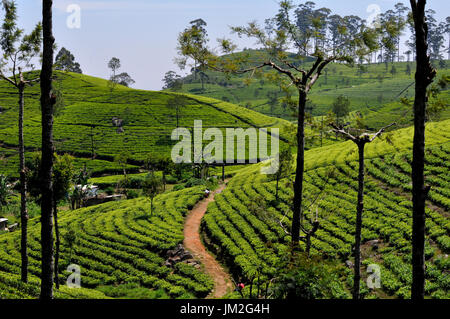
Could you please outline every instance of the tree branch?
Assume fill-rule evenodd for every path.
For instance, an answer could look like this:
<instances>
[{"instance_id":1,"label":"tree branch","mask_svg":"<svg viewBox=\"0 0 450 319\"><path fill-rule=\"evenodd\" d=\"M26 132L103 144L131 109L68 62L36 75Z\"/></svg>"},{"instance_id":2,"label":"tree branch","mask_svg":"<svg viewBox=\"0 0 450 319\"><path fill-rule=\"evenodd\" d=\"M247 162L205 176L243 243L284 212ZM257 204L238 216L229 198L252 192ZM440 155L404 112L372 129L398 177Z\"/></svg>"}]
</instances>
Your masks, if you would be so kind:
<instances>
[{"instance_id":1,"label":"tree branch","mask_svg":"<svg viewBox=\"0 0 450 319\"><path fill-rule=\"evenodd\" d=\"M274 69L281 73L285 74L285 75L289 76L294 83L298 83L299 82L297 78L293 75L291 71L287 70L284 69L280 67L271 61L269 61L269 65Z\"/></svg>"},{"instance_id":2,"label":"tree branch","mask_svg":"<svg viewBox=\"0 0 450 319\"><path fill-rule=\"evenodd\" d=\"M254 72L255 70L271 65L267 62L265 62L257 66L246 69L231 71L213 66L209 65L210 64L205 64L205 66L215 71L226 73L231 72L229 73L240 74L244 74L250 72Z\"/></svg>"},{"instance_id":3,"label":"tree branch","mask_svg":"<svg viewBox=\"0 0 450 319\"><path fill-rule=\"evenodd\" d=\"M306 92L308 92L312 87L318 79L320 77L321 73L325 67L326 66L333 61L337 57L333 56L321 62L317 69L316 73L313 76L310 82L309 83L306 87Z\"/></svg>"},{"instance_id":4,"label":"tree branch","mask_svg":"<svg viewBox=\"0 0 450 319\"><path fill-rule=\"evenodd\" d=\"M385 127L384 127L377 132L370 140L370 142L372 142L379 136L387 129L397 124L395 123L391 123L391 124Z\"/></svg>"},{"instance_id":5,"label":"tree branch","mask_svg":"<svg viewBox=\"0 0 450 319\"><path fill-rule=\"evenodd\" d=\"M0 77L7 81L8 82L16 87L17 87L17 85L14 81L7 77L0 71Z\"/></svg>"},{"instance_id":6,"label":"tree branch","mask_svg":"<svg viewBox=\"0 0 450 319\"><path fill-rule=\"evenodd\" d=\"M307 79L311 78L311 77L316 70L319 66L323 59L323 58L319 56L311 68L308 72L305 77Z\"/></svg>"},{"instance_id":7,"label":"tree branch","mask_svg":"<svg viewBox=\"0 0 450 319\"><path fill-rule=\"evenodd\" d=\"M36 82L40 82L40 78L34 78L36 79L28 80L25 82L29 84L30 83Z\"/></svg>"},{"instance_id":8,"label":"tree branch","mask_svg":"<svg viewBox=\"0 0 450 319\"><path fill-rule=\"evenodd\" d=\"M283 59L282 61L281 59L282 62L288 66L288 67L293 69L300 73L302 73L302 75L306 75L306 71L297 67L293 64Z\"/></svg>"},{"instance_id":9,"label":"tree branch","mask_svg":"<svg viewBox=\"0 0 450 319\"><path fill-rule=\"evenodd\" d=\"M333 123L332 123L329 125L333 128L332 131L338 134L340 134L344 136L348 139L356 143L357 143L358 138L352 135L343 129L339 128L338 126Z\"/></svg>"},{"instance_id":10,"label":"tree branch","mask_svg":"<svg viewBox=\"0 0 450 319\"><path fill-rule=\"evenodd\" d=\"M281 220L278 221L278 222L282 229L285 233L287 235L291 236L292 234L288 231L287 230L283 224Z\"/></svg>"},{"instance_id":11,"label":"tree branch","mask_svg":"<svg viewBox=\"0 0 450 319\"><path fill-rule=\"evenodd\" d=\"M276 64L272 61L270 60L259 65L251 68L239 70L234 70L228 71L224 69L218 68L214 66L207 65L207 68L208 67L216 71L223 72L230 72L236 74L242 74L250 72L254 72L257 69L263 68L264 67L269 66L281 73L287 75L296 85L299 81L299 79L295 77L293 73L292 72L281 67Z\"/></svg>"}]
</instances>

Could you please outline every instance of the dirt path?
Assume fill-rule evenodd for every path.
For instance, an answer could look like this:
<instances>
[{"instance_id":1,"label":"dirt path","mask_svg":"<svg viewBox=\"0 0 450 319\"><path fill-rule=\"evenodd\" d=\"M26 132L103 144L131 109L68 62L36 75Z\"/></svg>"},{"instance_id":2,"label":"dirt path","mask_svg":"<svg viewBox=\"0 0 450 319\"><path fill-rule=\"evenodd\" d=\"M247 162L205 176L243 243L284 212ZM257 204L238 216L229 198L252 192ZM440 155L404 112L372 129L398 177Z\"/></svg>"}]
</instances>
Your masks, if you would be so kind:
<instances>
[{"instance_id":1,"label":"dirt path","mask_svg":"<svg viewBox=\"0 0 450 319\"><path fill-rule=\"evenodd\" d=\"M213 278L215 286L213 290L207 298L220 298L232 290L234 286L228 273L226 273L220 264L215 260L213 256L208 253L201 241L199 232L201 221L206 212L208 204L213 201L215 195L223 191L226 186L227 185L223 184L207 198L197 204L191 211L187 217L184 228L184 247L189 250L197 260L199 260L204 266L205 272Z\"/></svg>"}]
</instances>

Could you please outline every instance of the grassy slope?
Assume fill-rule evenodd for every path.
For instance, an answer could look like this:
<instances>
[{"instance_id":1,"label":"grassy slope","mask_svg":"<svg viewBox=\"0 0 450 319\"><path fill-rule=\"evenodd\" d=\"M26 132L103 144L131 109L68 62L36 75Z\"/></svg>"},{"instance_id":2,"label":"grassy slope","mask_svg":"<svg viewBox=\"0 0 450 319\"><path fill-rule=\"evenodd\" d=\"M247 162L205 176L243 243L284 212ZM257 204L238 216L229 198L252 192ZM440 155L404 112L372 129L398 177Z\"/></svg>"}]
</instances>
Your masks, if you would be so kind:
<instances>
[{"instance_id":1,"label":"grassy slope","mask_svg":"<svg viewBox=\"0 0 450 319\"><path fill-rule=\"evenodd\" d=\"M365 208L363 224L363 279L366 279L366 266L372 263L381 265L381 278L382 289L371 294L363 283L363 293L373 297L389 295L400 298L408 298L411 279L410 259L411 245L411 187L410 172L411 154L410 150L412 139L411 128L395 131L391 137L394 147L380 140L367 147L367 167ZM208 207L204 229L208 235L221 250L229 265L237 275L250 278L260 269L270 279L275 269L278 259L285 255L290 239L276 220L283 220L286 226L290 225L291 214L289 208L293 195L290 189L282 187L280 191L281 203L275 204L275 183L259 172L260 164L237 173L231 180L226 190ZM350 297L349 290L352 285L352 270L345 267L344 262L352 257L350 253L353 242L357 189L357 164L354 144L348 141L331 146L306 151L305 201L310 202L323 190L321 195L312 209L306 212L307 228L318 208L320 228L312 242L312 254L324 256L340 262L336 275L341 277L342 284L340 297ZM446 256L450 251L450 226L449 219L450 201L448 169L448 159L450 152L450 120L427 124L427 182L433 186L427 208L427 242L426 246L427 270L426 294L435 298L449 298L449 264ZM253 214L247 209L257 196L264 198L268 208L268 216ZM375 239L382 240L378 250L370 247L367 242Z\"/></svg>"},{"instance_id":2,"label":"grassy slope","mask_svg":"<svg viewBox=\"0 0 450 319\"><path fill-rule=\"evenodd\" d=\"M360 111L368 117L366 122L369 127L378 127L388 121L383 114L388 111L401 107L398 101L401 92L414 82L415 63L410 63L411 75L406 74L406 62L394 63L396 71L395 75L391 74L392 65L388 64L387 71L384 63L368 65L366 72L360 76L357 72L357 67L351 68L341 64L331 64L326 70L314 87L309 96L315 106L311 113L315 116L324 115L331 109L331 105L336 97L343 95L347 96L351 101L350 111ZM266 80L262 81L256 79L248 86L243 84L243 77L247 79L248 75L233 77L229 79L217 72L207 72L209 78L205 86L205 90L201 91L201 84L198 77L195 82L192 75L185 79L187 83L183 87L182 91L220 99L225 99L245 107L250 102L250 109L266 114L272 114L266 96L268 92L279 92L279 88ZM283 108L279 105L273 111L272 115L292 120L291 111ZM400 96L412 97L414 90L413 85ZM438 69L438 76L450 73L449 67L445 69ZM252 59L261 54L256 51L246 51ZM399 111L393 113L399 119L406 108L402 107ZM443 115L444 119L450 117L450 111L446 111ZM305 62L303 66L308 69L310 62ZM227 86L216 84L226 82ZM380 83L379 77L384 78ZM295 89L291 94L296 95Z\"/></svg>"},{"instance_id":3,"label":"grassy slope","mask_svg":"<svg viewBox=\"0 0 450 319\"><path fill-rule=\"evenodd\" d=\"M175 111L167 106L167 101L175 95L171 93L153 92L131 89L119 86L114 92L110 94L105 80L78 74L57 72L55 86L63 92L65 106L55 118L54 132L56 149L60 152L68 152L79 157L90 157L92 144L91 134L93 136L95 153L97 157L96 162L85 159L79 161L85 163L98 174L118 171L117 165L98 160L110 161L120 152L127 152L131 160L143 161L149 153L170 155L170 149L176 143L169 138L176 125ZM181 108L180 127L192 128L195 120L202 120L204 129L211 127L226 128L224 127L260 128L279 127L283 137L283 128L289 123L257 113L226 102L191 95L186 97ZM5 159L2 171L16 176L17 152L11 149L17 145L17 94L5 81L0 81L0 157ZM28 151L38 150L40 143L40 118L38 85L27 89L25 99L25 144ZM113 116L124 120L123 133L119 133L112 122Z\"/></svg>"},{"instance_id":4,"label":"grassy slope","mask_svg":"<svg viewBox=\"0 0 450 319\"><path fill-rule=\"evenodd\" d=\"M105 298L103 294L94 289L101 287L132 284L149 289L163 290L165 295L174 298L204 297L212 290L212 281L200 271L189 265L181 263L172 269L164 265L167 251L182 243L184 219L188 210L192 208L197 201L203 198L203 187L196 187L176 192L163 193L155 198L153 214L150 214L149 201L145 198L110 203L68 212L61 212L59 219L62 236L59 279L62 287L57 296L61 298ZM20 268L20 232L0 234L0 298L34 298L38 296L38 277L40 273L40 226L38 217L30 220L29 231L29 269L31 280L31 285L22 285L19 280ZM66 289L65 283L69 274L65 269L70 264L78 264L81 269L81 286L88 289L76 293ZM72 250L65 236L69 230L75 231L75 241Z\"/></svg>"}]
</instances>

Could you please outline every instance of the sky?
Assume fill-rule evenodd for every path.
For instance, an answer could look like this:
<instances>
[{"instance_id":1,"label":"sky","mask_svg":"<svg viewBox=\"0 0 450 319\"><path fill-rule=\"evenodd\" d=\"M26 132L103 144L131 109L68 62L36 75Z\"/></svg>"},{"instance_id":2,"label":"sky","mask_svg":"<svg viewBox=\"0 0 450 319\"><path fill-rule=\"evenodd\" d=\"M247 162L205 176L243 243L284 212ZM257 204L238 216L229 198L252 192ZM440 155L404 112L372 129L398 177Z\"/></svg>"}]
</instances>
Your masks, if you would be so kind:
<instances>
[{"instance_id":1,"label":"sky","mask_svg":"<svg viewBox=\"0 0 450 319\"><path fill-rule=\"evenodd\" d=\"M231 37L229 30L229 26L240 26L254 20L262 23L267 18L274 16L278 10L277 0L105 0L54 0L54 33L58 48L64 47L71 51L85 74L109 79L110 71L106 65L112 56L120 58L122 66L119 72L127 72L136 82L134 88L150 90L160 90L163 84L162 80L166 72L170 70L184 74L173 61L177 54L176 50L178 34L188 26L190 21L201 18L208 23L207 29L213 48L217 38ZM335 13L342 15L355 14L367 20L375 11L367 10L377 6L383 11L393 8L399 0L315 0L316 8L327 7ZM41 0L16 0L18 7L19 25L29 32L41 18ZM436 11L437 21L443 21L450 13L450 2L446 0L428 0L428 7ZM254 46L253 40L235 39L241 48ZM73 14L77 11L66 12L74 5L80 8L79 28ZM409 1L404 0L405 5L409 5ZM293 0L299 3L304 1Z\"/></svg>"}]
</instances>

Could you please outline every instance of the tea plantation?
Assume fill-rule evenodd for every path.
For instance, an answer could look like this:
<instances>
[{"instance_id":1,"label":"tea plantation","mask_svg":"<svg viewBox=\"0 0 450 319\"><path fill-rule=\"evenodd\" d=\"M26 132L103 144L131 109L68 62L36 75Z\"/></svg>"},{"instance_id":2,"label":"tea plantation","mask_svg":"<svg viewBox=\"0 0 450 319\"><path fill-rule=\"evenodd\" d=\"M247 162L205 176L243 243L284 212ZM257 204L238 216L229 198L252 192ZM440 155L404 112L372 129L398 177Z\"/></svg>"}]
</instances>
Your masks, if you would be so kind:
<instances>
[{"instance_id":1,"label":"tea plantation","mask_svg":"<svg viewBox=\"0 0 450 319\"><path fill-rule=\"evenodd\" d=\"M155 198L154 213L150 213L150 201L144 198L110 203L60 214L60 224L62 237L59 280L61 284L61 290L57 291L56 296L62 298L106 298L104 294L94 289L111 291L113 287L130 285L145 288L149 291L161 291L164 298L186 298L205 297L213 288L212 281L200 270L186 263L177 263L172 269L164 264L167 251L182 243L184 219L188 210L192 208L203 196L204 187L196 187L175 192L165 193ZM0 235L0 286L2 292L0 298L36 298L39 293L38 278L40 274L40 229L39 218L30 220L29 233L30 283L26 285L20 282L20 245L20 232L16 232ZM81 269L81 286L86 289L68 289L65 284L70 273L65 270L71 264L78 264Z\"/></svg>"},{"instance_id":2,"label":"tea plantation","mask_svg":"<svg viewBox=\"0 0 450 319\"><path fill-rule=\"evenodd\" d=\"M338 63L332 63L326 68L309 95L309 112L314 116L324 116L332 109L331 105L337 97L343 95L351 100L349 112L361 112L365 117L365 124L374 129L392 122L393 116L398 121L402 120L405 125L411 125L411 113L405 118L403 114L409 110L398 101L400 97L414 97L414 73L416 66L415 62L396 62L394 63L375 63L358 67L351 67ZM184 79L184 84L180 92L196 94L228 101L261 113L290 120L295 120L294 112L283 103L282 99L285 95L276 84L263 77L254 76L248 83L249 75L227 77L219 72L206 71L203 86L202 85L200 76L190 75ZM251 50L247 50L235 54L239 56L247 56L250 61L257 61L264 55L263 51ZM448 60L445 67L435 64L439 77L450 74L450 66ZM302 67L308 69L313 63L306 57L301 63ZM277 96L278 102L272 106L268 94ZM450 118L450 112L447 108L441 116L443 120ZM290 93L295 101L298 93L291 85ZM448 89L442 94L448 100L450 93ZM264 74L276 74L275 72L265 69ZM298 59L292 60L298 62Z\"/></svg>"},{"instance_id":3,"label":"tea plantation","mask_svg":"<svg viewBox=\"0 0 450 319\"><path fill-rule=\"evenodd\" d=\"M116 172L118 167L114 163L110 163L117 154L127 152L131 163L141 164L150 154L157 155L164 154L169 156L171 149L178 141L171 141L171 135L177 124L175 105L179 106L179 127L193 129L194 120L202 120L203 129L217 127L224 132L226 128L279 128L281 137L286 137L288 122L283 120L266 116L226 102L204 97L189 95L179 95L172 93L141 91L118 86L112 93L107 86L108 81L88 76L74 73L56 72L54 86L62 92L61 106L56 113L54 128L55 148L60 153L69 153L79 158L80 166L85 164L98 175ZM17 119L18 115L18 94L4 82L0 80L0 157L1 163L0 172L10 175L16 175L18 135ZM27 87L25 98L25 112L24 137L26 150L31 152L39 149L41 136L39 100L39 86ZM96 160L86 160L94 155ZM246 152L247 159L249 150L247 145ZM31 73L26 76L37 75ZM174 102L175 97L179 98Z\"/></svg>"},{"instance_id":4,"label":"tea plantation","mask_svg":"<svg viewBox=\"0 0 450 319\"><path fill-rule=\"evenodd\" d=\"M363 278L361 286L366 297L384 297L409 298L411 281L411 225L412 221L411 184L411 127L394 132L391 137L392 145L381 139L367 146L367 170L362 237ZM280 181L280 202L275 201L275 183L259 173L261 163L239 173L230 181L224 192L216 197L216 201L208 207L203 226L205 233L211 238L212 248L216 250L235 275L251 280L258 277L262 286L275 276L277 266L287 253L291 238L285 231L291 224L292 213L290 207L294 193L286 181ZM350 141L306 152L305 207L309 207L305 217L307 230L317 213L320 224L319 229L312 239L311 253L338 263L336 273L342 285L335 287L333 298L349 298L353 269L345 267L344 261L353 260L351 248L354 243L358 181L358 164L354 145ZM426 210L427 217L426 230L426 293L429 298L449 298L450 280L448 255L450 251L450 195L449 191L450 121L439 122L427 124L427 148L426 169L427 183L432 186ZM369 292L365 282L367 277L366 266L370 264L378 264L381 269L381 289ZM265 204L263 209L255 212L250 208L257 198ZM369 243L377 239L376 248ZM306 243L300 242L304 249Z\"/></svg>"}]
</instances>

